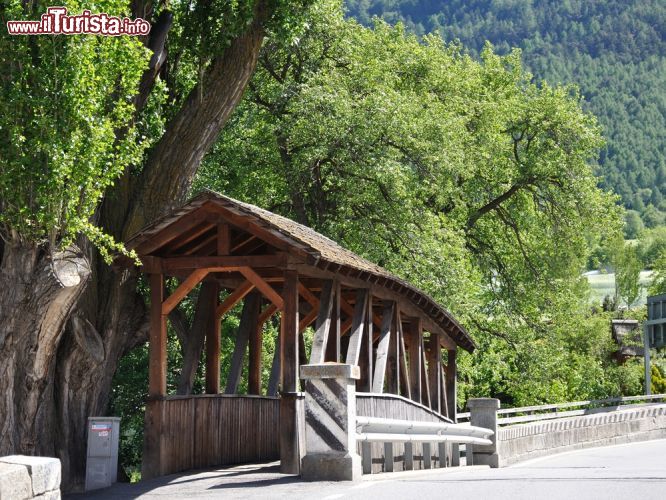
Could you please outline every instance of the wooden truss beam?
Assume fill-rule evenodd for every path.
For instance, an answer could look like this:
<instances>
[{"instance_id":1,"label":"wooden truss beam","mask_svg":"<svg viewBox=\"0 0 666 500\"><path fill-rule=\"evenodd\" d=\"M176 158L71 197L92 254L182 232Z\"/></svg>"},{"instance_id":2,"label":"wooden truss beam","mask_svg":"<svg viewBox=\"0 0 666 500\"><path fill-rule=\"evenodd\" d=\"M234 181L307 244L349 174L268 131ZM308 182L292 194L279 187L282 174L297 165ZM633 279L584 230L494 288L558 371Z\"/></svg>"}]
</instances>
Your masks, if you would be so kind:
<instances>
[{"instance_id":1,"label":"wooden truss beam","mask_svg":"<svg viewBox=\"0 0 666 500\"><path fill-rule=\"evenodd\" d=\"M331 317L334 301L335 289L333 280L326 280L323 286L317 320L317 324L311 350L310 360L310 364L319 364L324 362L331 324Z\"/></svg>"},{"instance_id":2,"label":"wooden truss beam","mask_svg":"<svg viewBox=\"0 0 666 500\"><path fill-rule=\"evenodd\" d=\"M265 322L273 316L278 310L277 306L271 304L264 308L264 309L260 315L258 321L259 328L262 328Z\"/></svg>"},{"instance_id":3,"label":"wooden truss beam","mask_svg":"<svg viewBox=\"0 0 666 500\"><path fill-rule=\"evenodd\" d=\"M409 374L407 362L407 358L404 335L401 315L399 310L396 311L397 316L396 323L399 340L398 346L399 368L399 384L402 395L406 395L408 399L412 399L411 393L411 389L409 381Z\"/></svg>"},{"instance_id":4,"label":"wooden truss beam","mask_svg":"<svg viewBox=\"0 0 666 500\"><path fill-rule=\"evenodd\" d=\"M431 404L431 408L439 413L442 413L441 402L441 365L441 352L438 336L431 333L428 344L427 354L428 360L429 383L430 387Z\"/></svg>"},{"instance_id":5,"label":"wooden truss beam","mask_svg":"<svg viewBox=\"0 0 666 500\"><path fill-rule=\"evenodd\" d=\"M383 393L386 373L386 368L390 345L391 337L391 332L395 307L395 301L385 301L382 316L382 323L379 340L378 341L372 388L372 392L377 393Z\"/></svg>"},{"instance_id":6,"label":"wooden truss beam","mask_svg":"<svg viewBox=\"0 0 666 500\"><path fill-rule=\"evenodd\" d=\"M421 340L422 336L422 327L420 319L418 318L409 323L409 327L406 338L409 351L409 375L412 399L418 403L422 403L422 380L421 376L422 372L422 344Z\"/></svg>"},{"instance_id":7,"label":"wooden truss beam","mask_svg":"<svg viewBox=\"0 0 666 500\"><path fill-rule=\"evenodd\" d=\"M207 269L211 272L235 271L242 267L259 268L284 267L287 262L287 255L283 253L276 254L236 256L232 255L202 256L193 256L158 258L143 258L143 268L145 272L155 272L170 273L181 270L196 269L202 270Z\"/></svg>"},{"instance_id":8,"label":"wooden truss beam","mask_svg":"<svg viewBox=\"0 0 666 500\"><path fill-rule=\"evenodd\" d=\"M369 294L368 289L358 289L356 296L356 302L352 317L351 332L346 359L347 364L358 365L360 356L365 324ZM341 330L341 334L344 334L345 326Z\"/></svg>"},{"instance_id":9,"label":"wooden truss beam","mask_svg":"<svg viewBox=\"0 0 666 500\"><path fill-rule=\"evenodd\" d=\"M372 296L378 298L386 300L391 300L399 303L401 310L410 317L418 317L422 319L424 328L429 331L435 333L440 334L440 341L445 348L450 349L456 348L456 345L452 338L446 333L442 327L438 324L421 309L411 302L408 298L378 284L371 283L362 279L337 274L314 267L310 265L294 264L294 268L305 276L318 277L322 279L338 279L343 287L356 289L361 288L368 288ZM341 303L342 310L349 314L350 313L346 306Z\"/></svg>"}]
</instances>

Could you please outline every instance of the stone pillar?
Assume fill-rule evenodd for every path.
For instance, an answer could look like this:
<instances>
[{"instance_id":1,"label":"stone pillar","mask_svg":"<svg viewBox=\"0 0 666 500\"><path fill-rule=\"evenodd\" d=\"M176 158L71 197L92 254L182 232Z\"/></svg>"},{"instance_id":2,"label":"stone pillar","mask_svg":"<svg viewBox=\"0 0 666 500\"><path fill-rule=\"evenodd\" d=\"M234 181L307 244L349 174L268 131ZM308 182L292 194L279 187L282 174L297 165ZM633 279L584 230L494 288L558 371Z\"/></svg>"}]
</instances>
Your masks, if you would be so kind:
<instances>
[{"instance_id":1,"label":"stone pillar","mask_svg":"<svg viewBox=\"0 0 666 500\"><path fill-rule=\"evenodd\" d=\"M500 407L500 400L493 398L477 398L469 400L467 404L470 411L470 425L485 428L492 430L494 434L488 438L492 441L492 445L474 445L473 448L473 465L488 465L493 468L499 467L499 457L497 443L497 411ZM472 446L468 446L469 450Z\"/></svg>"},{"instance_id":2,"label":"stone pillar","mask_svg":"<svg viewBox=\"0 0 666 500\"><path fill-rule=\"evenodd\" d=\"M325 364L301 365L300 376L305 382L305 430L306 453L302 460L301 475L305 480L361 480L361 458L356 451L356 411L355 380L360 378L359 366L337 363L323 363Z\"/></svg>"}]
</instances>

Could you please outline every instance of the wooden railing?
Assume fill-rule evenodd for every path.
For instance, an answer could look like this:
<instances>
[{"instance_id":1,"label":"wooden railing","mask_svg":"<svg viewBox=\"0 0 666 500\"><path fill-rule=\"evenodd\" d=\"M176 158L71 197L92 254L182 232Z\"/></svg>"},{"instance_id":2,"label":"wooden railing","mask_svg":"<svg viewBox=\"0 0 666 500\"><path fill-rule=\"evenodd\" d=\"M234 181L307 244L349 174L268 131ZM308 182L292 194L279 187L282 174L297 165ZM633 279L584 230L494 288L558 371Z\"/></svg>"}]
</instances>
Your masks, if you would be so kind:
<instances>
[{"instance_id":1,"label":"wooden railing","mask_svg":"<svg viewBox=\"0 0 666 500\"><path fill-rule=\"evenodd\" d=\"M159 436L161 447L160 471L161 475L192 469L211 467L220 465L270 461L279 459L279 428L280 402L278 398L270 397L227 395L193 395L188 396L169 396L163 399L149 401L148 405L156 406L154 415L159 416Z\"/></svg>"},{"instance_id":2,"label":"wooden railing","mask_svg":"<svg viewBox=\"0 0 666 500\"><path fill-rule=\"evenodd\" d=\"M555 404L499 409L497 413L498 417L498 425L508 425L584 415L608 412L632 406L642 405L666 401L666 394L656 394L602 399L598 400L580 401ZM458 422L469 422L470 412L457 414Z\"/></svg>"},{"instance_id":3,"label":"wooden railing","mask_svg":"<svg viewBox=\"0 0 666 500\"><path fill-rule=\"evenodd\" d=\"M358 416L376 417L397 419L418 421L447 422L452 422L451 420L426 406L399 395L384 393L372 393L356 392L356 411Z\"/></svg>"}]
</instances>

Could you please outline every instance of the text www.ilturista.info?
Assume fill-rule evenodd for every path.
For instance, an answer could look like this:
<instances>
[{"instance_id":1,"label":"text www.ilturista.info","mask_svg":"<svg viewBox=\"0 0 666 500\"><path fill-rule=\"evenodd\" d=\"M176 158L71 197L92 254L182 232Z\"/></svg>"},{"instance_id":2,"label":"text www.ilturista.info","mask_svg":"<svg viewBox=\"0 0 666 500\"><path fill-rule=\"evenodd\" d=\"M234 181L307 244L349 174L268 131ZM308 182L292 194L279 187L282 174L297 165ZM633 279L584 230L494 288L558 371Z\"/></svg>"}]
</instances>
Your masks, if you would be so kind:
<instances>
[{"instance_id":1,"label":"text www.ilturista.info","mask_svg":"<svg viewBox=\"0 0 666 500\"><path fill-rule=\"evenodd\" d=\"M141 18L131 19L112 16L105 13L93 14L88 10L84 10L81 15L68 15L65 7L54 6L48 8L39 21L7 21L7 27L9 35L24 35L65 34L69 35L82 34L88 34L110 36L133 35L145 35L149 33L151 27L149 22Z\"/></svg>"}]
</instances>

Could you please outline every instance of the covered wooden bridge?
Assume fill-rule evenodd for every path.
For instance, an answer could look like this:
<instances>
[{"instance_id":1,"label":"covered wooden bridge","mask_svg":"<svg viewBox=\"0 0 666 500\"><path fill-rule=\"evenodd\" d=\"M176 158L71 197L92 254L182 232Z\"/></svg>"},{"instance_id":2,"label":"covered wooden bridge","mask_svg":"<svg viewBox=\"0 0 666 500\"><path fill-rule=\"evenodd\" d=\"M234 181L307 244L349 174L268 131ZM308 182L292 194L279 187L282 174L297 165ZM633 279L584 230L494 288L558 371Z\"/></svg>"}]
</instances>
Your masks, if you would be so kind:
<instances>
[{"instance_id":1,"label":"covered wooden bridge","mask_svg":"<svg viewBox=\"0 0 666 500\"><path fill-rule=\"evenodd\" d=\"M195 468L280 459L282 472L298 473L304 451L303 399L298 367L310 363L341 362L360 366L360 379L356 382L358 415L433 421L456 421L456 351L459 346L471 352L475 345L465 330L447 312L425 293L309 228L265 210L206 190L177 210L140 231L126 244L138 254L149 280L151 303L149 387L145 427L144 478ZM171 311L200 284L209 290L205 323L205 394L169 395L167 389L167 323ZM221 318L243 300L243 310L231 359L231 368L223 392L220 385ZM262 339L264 323L279 314L280 330L272 358L271 380L262 387ZM248 362L248 394L237 394L246 357ZM372 461L374 470L390 470L381 446L375 450L380 459ZM165 280L171 276L178 280L174 290L168 293ZM314 331L309 349L303 333L311 325ZM429 453L420 453L424 464L438 457Z\"/></svg>"}]
</instances>

